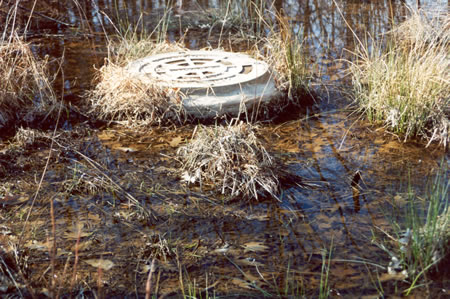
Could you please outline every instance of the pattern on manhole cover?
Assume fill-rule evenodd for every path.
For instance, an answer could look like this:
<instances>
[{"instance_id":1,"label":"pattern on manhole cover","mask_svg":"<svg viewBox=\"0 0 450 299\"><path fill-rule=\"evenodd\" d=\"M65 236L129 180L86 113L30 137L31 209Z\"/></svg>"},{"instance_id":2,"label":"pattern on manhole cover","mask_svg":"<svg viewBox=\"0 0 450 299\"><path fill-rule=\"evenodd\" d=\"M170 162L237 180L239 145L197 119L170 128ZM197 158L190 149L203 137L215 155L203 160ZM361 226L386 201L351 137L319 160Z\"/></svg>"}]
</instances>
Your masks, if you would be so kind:
<instances>
[{"instance_id":1,"label":"pattern on manhole cover","mask_svg":"<svg viewBox=\"0 0 450 299\"><path fill-rule=\"evenodd\" d=\"M230 53L215 51L191 51L189 52L179 52L155 55L138 60L132 63L128 67L128 71L136 74L140 76L144 76L151 80L156 80L158 83L174 87L187 88L218 87L245 83L256 79L264 75L268 72L268 65L262 61L258 61L246 55L234 53Z\"/></svg>"}]
</instances>

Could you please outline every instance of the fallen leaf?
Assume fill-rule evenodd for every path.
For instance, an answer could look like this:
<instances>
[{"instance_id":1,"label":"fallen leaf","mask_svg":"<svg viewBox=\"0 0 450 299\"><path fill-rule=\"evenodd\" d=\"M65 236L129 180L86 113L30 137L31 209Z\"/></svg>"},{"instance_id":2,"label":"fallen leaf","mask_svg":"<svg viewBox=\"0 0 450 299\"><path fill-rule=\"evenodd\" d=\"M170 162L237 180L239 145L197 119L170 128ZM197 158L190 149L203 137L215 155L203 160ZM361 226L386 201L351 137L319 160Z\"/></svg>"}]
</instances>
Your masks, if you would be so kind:
<instances>
[{"instance_id":1,"label":"fallen leaf","mask_svg":"<svg viewBox=\"0 0 450 299\"><path fill-rule=\"evenodd\" d=\"M179 136L174 138L169 142L169 145L172 147L178 147L181 142L182 142L183 138Z\"/></svg>"},{"instance_id":2,"label":"fallen leaf","mask_svg":"<svg viewBox=\"0 0 450 299\"><path fill-rule=\"evenodd\" d=\"M242 272L249 283L254 284L260 286L261 284L260 279L257 277L247 272Z\"/></svg>"},{"instance_id":3,"label":"fallen leaf","mask_svg":"<svg viewBox=\"0 0 450 299\"><path fill-rule=\"evenodd\" d=\"M88 259L90 260L85 260L84 262L96 268L100 268L103 270L107 271L113 268L114 267L114 263L112 261L103 259Z\"/></svg>"},{"instance_id":4,"label":"fallen leaf","mask_svg":"<svg viewBox=\"0 0 450 299\"><path fill-rule=\"evenodd\" d=\"M93 241L91 240L87 240L89 241L81 242L78 244L78 251L80 252L88 249L93 243ZM75 252L76 248L76 244L72 246L71 249L72 252Z\"/></svg>"},{"instance_id":5,"label":"fallen leaf","mask_svg":"<svg viewBox=\"0 0 450 299\"><path fill-rule=\"evenodd\" d=\"M260 242L250 242L243 245L244 247L244 253L250 251L255 252L267 250L269 247Z\"/></svg>"},{"instance_id":6,"label":"fallen leaf","mask_svg":"<svg viewBox=\"0 0 450 299\"><path fill-rule=\"evenodd\" d=\"M68 239L69 240L74 240L78 239L78 231L69 231L64 233L64 238ZM80 231L79 236L81 237L79 238L87 237L93 234L92 233L92 232L87 233L89 232Z\"/></svg>"},{"instance_id":7,"label":"fallen leaf","mask_svg":"<svg viewBox=\"0 0 450 299\"><path fill-rule=\"evenodd\" d=\"M27 248L41 251L48 251L49 247L50 247L48 243L47 242L45 243L34 240L33 241L29 240L24 246Z\"/></svg>"},{"instance_id":8,"label":"fallen leaf","mask_svg":"<svg viewBox=\"0 0 450 299\"><path fill-rule=\"evenodd\" d=\"M28 201L29 198L27 196L15 195L9 194L5 194L5 196L1 198L0 199L0 205L4 207L6 207L21 204L27 201Z\"/></svg>"},{"instance_id":9,"label":"fallen leaf","mask_svg":"<svg viewBox=\"0 0 450 299\"><path fill-rule=\"evenodd\" d=\"M232 278L234 279L231 279L231 282L236 285L242 288L251 289L253 289L253 286L252 288L251 284L244 280L236 278Z\"/></svg>"},{"instance_id":10,"label":"fallen leaf","mask_svg":"<svg viewBox=\"0 0 450 299\"><path fill-rule=\"evenodd\" d=\"M340 76L336 74L332 75L331 74L330 81L336 81L340 79Z\"/></svg>"},{"instance_id":11,"label":"fallen leaf","mask_svg":"<svg viewBox=\"0 0 450 299\"><path fill-rule=\"evenodd\" d=\"M240 265L249 266L256 266L260 267L264 266L263 264L253 259L243 258L241 259L239 259L235 260L236 264Z\"/></svg>"},{"instance_id":12,"label":"fallen leaf","mask_svg":"<svg viewBox=\"0 0 450 299\"><path fill-rule=\"evenodd\" d=\"M406 279L407 277L408 276L401 272L397 273L395 273L389 274L391 273L386 273L382 274L380 278L379 279L380 282L390 281L391 280L400 281Z\"/></svg>"},{"instance_id":13,"label":"fallen leaf","mask_svg":"<svg viewBox=\"0 0 450 299\"><path fill-rule=\"evenodd\" d=\"M127 153L132 153L137 151L137 149L129 147L118 147L114 149L119 150L124 152Z\"/></svg>"},{"instance_id":14,"label":"fallen leaf","mask_svg":"<svg viewBox=\"0 0 450 299\"><path fill-rule=\"evenodd\" d=\"M397 195L395 196L394 197L394 202L399 206L397 207L402 207L406 205L407 204L407 200L403 197L401 195Z\"/></svg>"},{"instance_id":15,"label":"fallen leaf","mask_svg":"<svg viewBox=\"0 0 450 299\"><path fill-rule=\"evenodd\" d=\"M90 220L97 222L100 222L100 216L96 214L93 214L89 213L87 218Z\"/></svg>"}]
</instances>

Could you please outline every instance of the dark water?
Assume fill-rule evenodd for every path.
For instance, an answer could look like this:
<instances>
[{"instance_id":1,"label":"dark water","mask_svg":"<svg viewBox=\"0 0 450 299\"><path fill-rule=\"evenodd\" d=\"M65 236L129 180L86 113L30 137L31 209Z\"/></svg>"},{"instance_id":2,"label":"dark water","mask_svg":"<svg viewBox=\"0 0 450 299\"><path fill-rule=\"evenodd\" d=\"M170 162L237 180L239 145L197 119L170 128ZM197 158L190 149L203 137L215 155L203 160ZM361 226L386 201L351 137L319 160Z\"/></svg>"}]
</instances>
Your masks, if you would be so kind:
<instances>
[{"instance_id":1,"label":"dark water","mask_svg":"<svg viewBox=\"0 0 450 299\"><path fill-rule=\"evenodd\" d=\"M131 24L139 24L138 29L152 30L167 8L171 8L174 23L180 15L193 12L188 18L195 19L195 11L206 11L227 8L227 1L177 1L168 7L167 1L115 1L59 1L55 4L38 1L35 9L37 13L32 20L28 32L29 40L37 44L36 52L43 56L47 54L56 58L64 57L65 82L66 93L76 92L89 86L92 78L94 64L100 67L106 54L104 33L114 35ZM403 20L408 14L410 9L418 8L416 1L392 1L388 0L366 1L338 1L339 10L334 2L329 0L309 0L305 1L275 1L275 9L282 11L288 16L295 31L305 38L308 44L307 53L313 61L318 63L316 71L320 71L324 79L337 80L343 65L334 63L335 59L345 57L347 53L342 49L354 50L355 41L352 29L362 41L368 40L368 34L375 37L384 33L390 29L392 22L397 23ZM180 29L178 24L168 34L175 40L181 35L185 35L185 44L190 48L199 48L215 43L199 35L199 30L193 26L186 33L184 28ZM448 12L448 2L443 0L433 1L420 1L422 9L442 13ZM33 1L25 1L20 4L22 14L19 18L20 23L26 24ZM3 10L5 13L7 4L3 4ZM246 13L240 12L244 18ZM330 73L326 72L331 67Z\"/></svg>"},{"instance_id":2,"label":"dark water","mask_svg":"<svg viewBox=\"0 0 450 299\"><path fill-rule=\"evenodd\" d=\"M177 148L169 146L175 138L189 139L193 127L136 131L119 128L95 128L74 130L66 139L66 147L57 147L39 199L32 223L36 230L32 230L26 247L30 256L29 267L37 273L43 273L42 264L48 267L49 259L41 256L45 251L32 244L45 244L51 228L48 212L48 197L55 201L58 247L58 268L61 272L67 256L74 251L77 225L83 225L81 260L106 258L116 265L103 273L104 293L119 297L125 294L145 294L146 265L156 256L158 264L153 287L163 296L180 292L180 271L186 284L203 289L213 284L217 294L261 295L283 296L286 288L288 295L318 297L324 250L332 249L329 279L333 297L360 297L375 298L380 291L377 279L381 279L385 294L399 294L404 285L385 275L390 257L373 242L374 236L390 227L385 214L404 207L409 183L420 195L424 192L427 178L435 172L441 160L448 165L448 153L434 145L426 149L422 143L403 143L396 137L366 122L346 109L349 102L342 90L346 83L345 64L338 59L351 57L349 53L355 46L354 30L361 40L369 34L376 37L390 30L391 24L402 21L409 13L408 3L415 10L417 1L337 1L338 9L333 1L307 0L303 1L275 1L276 9L284 11L295 31L305 38L307 55L317 79L314 87L320 100L308 110L279 123L259 126L258 133L268 146L269 151L282 161L288 171L297 174L318 186L310 189L291 187L284 190L281 203L263 202L258 204L236 203L223 205L196 191L185 188L171 172L179 166L172 158ZM79 96L90 87L95 69L101 66L107 54L105 33L115 35L114 22L134 23L142 14L142 28L151 28L167 6L166 1L72 1L38 2L27 34L36 54L62 60L63 73L56 85L75 106ZM49 148L43 144L43 149L33 147L11 156L10 172L2 181L3 187L25 196L32 196ZM191 12L215 9L226 6L226 1L178 1L173 8L173 18ZM107 188L90 192L88 183L80 187L75 182L83 171L93 178L112 179L122 187L116 194ZM186 33L185 42L189 48L200 48L214 42L206 40L199 29L194 26ZM81 263L79 277L99 293L97 268ZM126 199L125 193L132 194L144 207L153 209L158 220L150 220L134 210ZM448 1L421 1L421 6L431 11L448 12ZM27 9L31 9L33 1L22 1L17 24L26 24ZM441 296L443 285L438 282L431 285L433 295ZM60 189L76 185L80 190L65 195ZM174 41L181 35L176 25L168 34ZM351 183L360 175L360 189L356 190ZM0 10L4 16L7 7L3 4ZM418 297L425 295L424 290L418 289ZM100 164L88 163L88 156Z\"/></svg>"}]
</instances>

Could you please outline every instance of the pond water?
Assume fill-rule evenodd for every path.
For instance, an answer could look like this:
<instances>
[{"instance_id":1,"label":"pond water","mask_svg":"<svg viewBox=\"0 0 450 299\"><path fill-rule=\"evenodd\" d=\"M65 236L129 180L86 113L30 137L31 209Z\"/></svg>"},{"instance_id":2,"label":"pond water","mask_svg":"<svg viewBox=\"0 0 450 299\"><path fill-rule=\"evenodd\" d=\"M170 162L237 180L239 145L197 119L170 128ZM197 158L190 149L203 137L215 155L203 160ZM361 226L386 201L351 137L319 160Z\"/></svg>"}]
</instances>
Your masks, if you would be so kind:
<instances>
[{"instance_id":1,"label":"pond water","mask_svg":"<svg viewBox=\"0 0 450 299\"><path fill-rule=\"evenodd\" d=\"M257 132L271 153L279 159L288 172L298 175L314 186L308 189L297 185L285 187L280 202L265 201L258 203L221 203L220 199L185 186L172 172L180 166L174 158L177 147L189 141L194 126L132 130L121 127L107 127L81 115L63 126L71 129L59 133L61 137L51 148L48 140L37 136L32 143L14 151L8 150L6 140L0 146L0 169L3 200L11 194L13 202L3 204L2 237L15 241L24 239L21 262L29 283L38 295L49 291L51 283L48 271L54 265L62 290L70 290L75 249L79 251L77 295L116 297L144 296L151 259L156 259L156 270L152 279L152 293L162 297L180 295L182 286L202 295L239 296L318 297L325 252L331 250L328 279L332 297L365 298L399 295L406 285L386 271L391 257L377 245L384 232L393 230L386 216L398 217L406 204L408 187L423 195L428 178L443 164L449 165L449 152L434 144L427 148L420 141L404 143L395 136L351 113L345 91L348 81L345 75L346 64L341 58L351 59L351 52L355 47L355 34L362 39L379 36L390 30L392 23L403 21L411 9L417 9L417 1L368 1L292 0L275 2L274 10L283 10L295 31L305 38L307 58L315 75L314 88L317 102L274 123L259 125ZM107 56L106 36L116 34L115 25L140 22L139 30L153 28L167 7L167 1L67 0L63 1L38 1L27 34L36 54L60 60L63 70L56 81L56 88L63 91L65 100L76 107L85 90L89 89L95 72ZM187 47L195 49L218 44L202 26L204 20L196 15L226 7L228 1L175 1L172 11L174 26L169 26L169 39L176 40L183 36ZM417 290L413 295L435 297L449 295L449 278L444 276ZM419 6L434 13L448 13L448 1L422 1ZM17 24L25 24L35 1L21 1ZM110 260L114 265L110 270L99 271L98 259ZM53 258L48 248L55 235L57 249ZM7 1L0 1L0 16L8 13ZM55 224L49 216L50 199L54 205ZM38 196L34 196L45 167L46 171ZM2 294L27 288L8 287ZM235 46L230 43L222 46L244 50L242 44ZM23 221L31 208L29 224L24 226ZM21 203L36 198L33 207ZM355 188L354 182L358 176L360 188Z\"/></svg>"}]
</instances>

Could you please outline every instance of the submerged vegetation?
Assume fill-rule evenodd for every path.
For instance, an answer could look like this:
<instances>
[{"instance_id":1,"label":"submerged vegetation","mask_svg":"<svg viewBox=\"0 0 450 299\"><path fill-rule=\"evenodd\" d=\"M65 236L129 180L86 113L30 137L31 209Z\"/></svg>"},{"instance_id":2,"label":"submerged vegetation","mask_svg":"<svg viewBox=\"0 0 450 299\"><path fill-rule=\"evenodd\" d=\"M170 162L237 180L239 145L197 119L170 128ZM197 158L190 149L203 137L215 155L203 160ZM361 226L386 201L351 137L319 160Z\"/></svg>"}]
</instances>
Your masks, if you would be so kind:
<instances>
[{"instance_id":1,"label":"submerged vegetation","mask_svg":"<svg viewBox=\"0 0 450 299\"><path fill-rule=\"evenodd\" d=\"M404 279L409 281L410 285L404 292L408 295L422 280L428 280L431 273L439 273L439 271L444 271L450 258L450 219L449 190L450 182L448 181L447 170L444 164L438 172L433 180L429 180L427 193L424 198L420 198L411 187L408 193L407 204L401 211L400 215L395 215L391 216L392 226L394 230L394 238L389 234L385 234L391 238L393 245L380 245L391 255L391 261L388 268L389 274L395 274L400 271Z\"/></svg>"},{"instance_id":2,"label":"submerged vegetation","mask_svg":"<svg viewBox=\"0 0 450 299\"><path fill-rule=\"evenodd\" d=\"M100 6L112 2L67 0L62 2L26 1L19 3L31 9L20 8L21 24L33 23L37 19L59 24L50 34L38 27L27 40L27 28L4 36L0 43L0 127L14 127L14 136L0 135L0 297L41 298L172 297L195 298L236 297L315 298L368 296L379 297L417 292L418 296L442 293L440 283L449 281L438 273L449 258L449 242L448 169L441 169L425 197L416 195L412 186L407 195L408 203L395 221L389 222L380 212L392 187L408 165L416 166L417 176L425 177L436 172L432 165L442 153L438 146L429 151L415 145L404 145L387 135L356 125L344 144L340 139L349 124L348 114L321 103L292 119L254 124L237 119L217 118L214 124L185 124L181 92L134 78L125 69L131 61L150 55L198 47L184 42L182 17L169 13L173 2L165 3L163 16L151 34L122 20L122 28L103 27L110 19ZM386 90L400 92L400 96L383 93L392 100L380 106L388 109L386 123L406 138L417 135L446 144L448 137L448 73L435 66L436 61L445 66L449 58L428 59L428 52L441 55L444 47L448 47L448 35L430 23L418 31L405 23L392 33L398 43L388 42L387 54L382 43L371 53L362 48L353 67L356 91L360 98L368 99ZM277 87L285 96L273 107L280 110L302 104L302 97L310 91L312 76L300 22L276 7L273 0L228 1L215 15L202 9L197 13L213 23L200 25L195 29L215 43L207 48L241 50L270 64ZM28 127L35 117L39 120L55 110L57 102L48 68L51 58L37 59L46 51L31 42L47 43L46 37L61 42L93 38L95 47L82 49L94 52L97 46L107 51L99 55L105 61L99 69L89 69L95 76L91 91L80 90L86 101L67 104L86 106L64 112L84 114L78 119L52 123L53 131L45 131L38 121ZM47 4L64 21L62 3L74 5L69 18L81 18L80 28L44 14ZM370 80L389 74L393 67L399 75L409 63L418 71L402 73L402 79L376 82ZM15 14L12 0L0 1L0 18L12 19ZM376 227L386 232L378 247L371 243L368 236ZM412 113L424 110L432 114L417 117L423 128L408 120ZM409 80L418 74L431 80L423 80L424 87L416 92L418 81ZM399 101L403 106L388 106L398 98L405 99L414 94L415 102ZM379 106L364 106L371 117L379 114ZM91 14L103 29L89 29ZM180 27L181 40L169 30L173 24ZM437 96L434 103L419 101L419 97L430 98L435 92ZM305 176L318 184L305 185L301 179ZM379 60L384 67L370 75ZM40 16L31 20L35 4ZM416 62L433 63L429 70ZM379 278L371 284L367 278L373 274ZM117 8L117 17L124 13Z\"/></svg>"},{"instance_id":3,"label":"submerged vegetation","mask_svg":"<svg viewBox=\"0 0 450 299\"><path fill-rule=\"evenodd\" d=\"M412 17L386 36L384 41L372 41L371 49L361 44L356 54L357 59L350 69L352 75L353 91L354 97L360 108L368 117L370 121L381 123L395 133L403 136L404 141L414 136L419 136L431 142L436 141L446 146L450 139L450 123L449 119L450 111L450 81L449 77L450 61L448 54L450 49L450 31L448 14L431 21L427 15L420 13L413 13Z\"/></svg>"}]
</instances>

